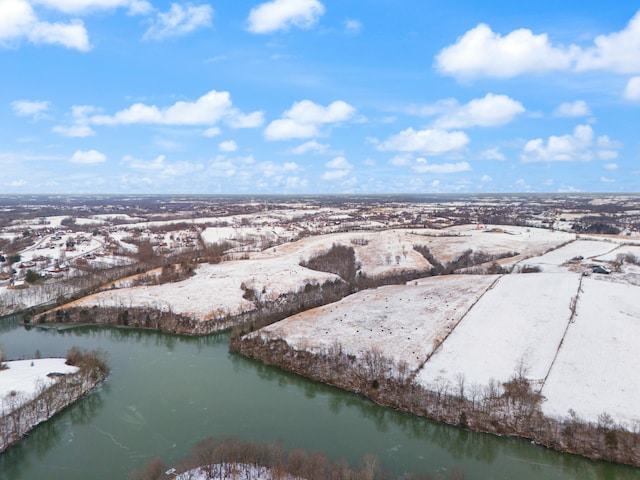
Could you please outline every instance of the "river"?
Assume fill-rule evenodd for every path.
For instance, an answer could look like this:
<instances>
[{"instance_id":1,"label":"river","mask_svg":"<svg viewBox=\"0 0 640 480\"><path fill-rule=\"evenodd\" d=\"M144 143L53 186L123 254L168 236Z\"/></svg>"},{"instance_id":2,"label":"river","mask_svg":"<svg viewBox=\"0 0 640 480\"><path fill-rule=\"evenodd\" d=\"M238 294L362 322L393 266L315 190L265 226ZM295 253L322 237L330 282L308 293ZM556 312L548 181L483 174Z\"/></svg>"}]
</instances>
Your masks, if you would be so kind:
<instances>
[{"instance_id":1,"label":"river","mask_svg":"<svg viewBox=\"0 0 640 480\"><path fill-rule=\"evenodd\" d=\"M356 463L366 452L378 455L382 466L396 472L449 473L454 469L464 470L466 479L576 479L640 480L640 470L553 452L520 439L505 438L465 431L378 406L361 397L296 376L228 352L226 333L196 338L147 331L93 326L45 328L19 326L16 319L3 319L0 328L0 342L8 358L32 357L37 349L44 356L64 356L69 346L106 350L112 372L103 386L32 432L24 441L0 455L0 480L101 480L126 479L129 472L157 455L169 466L187 455L194 443L209 436L238 438L251 441L283 440L285 447L325 452L330 458L344 458Z\"/></svg>"}]
</instances>

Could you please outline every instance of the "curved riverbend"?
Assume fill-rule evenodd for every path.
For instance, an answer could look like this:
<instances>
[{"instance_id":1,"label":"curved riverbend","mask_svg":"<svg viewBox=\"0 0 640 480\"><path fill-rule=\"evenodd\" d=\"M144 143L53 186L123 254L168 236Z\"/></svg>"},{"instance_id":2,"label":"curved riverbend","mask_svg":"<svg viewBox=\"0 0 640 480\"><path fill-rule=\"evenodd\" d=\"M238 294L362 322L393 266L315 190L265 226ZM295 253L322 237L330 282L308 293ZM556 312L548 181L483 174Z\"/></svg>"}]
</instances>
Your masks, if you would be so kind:
<instances>
[{"instance_id":1,"label":"curved riverbend","mask_svg":"<svg viewBox=\"0 0 640 480\"><path fill-rule=\"evenodd\" d=\"M32 356L37 348L45 356L61 356L74 344L87 349L101 348L107 351L112 373L103 386L50 421L34 430L21 444L0 455L0 479L23 480L41 478L66 480L126 478L128 473L158 455L169 465L187 454L195 442L209 436L241 438L247 440L283 440L285 447L324 451L331 458L345 458L354 462L367 453L377 454L383 467L399 472L447 472L462 466L468 479L632 479L640 479L640 469L592 461L551 451L522 440L475 433L436 423L375 405L361 397L296 376L228 352L228 336L224 334L200 337L186 337L148 331L99 327L22 328L14 320L4 319L0 331L0 340L9 358Z\"/></svg>"}]
</instances>

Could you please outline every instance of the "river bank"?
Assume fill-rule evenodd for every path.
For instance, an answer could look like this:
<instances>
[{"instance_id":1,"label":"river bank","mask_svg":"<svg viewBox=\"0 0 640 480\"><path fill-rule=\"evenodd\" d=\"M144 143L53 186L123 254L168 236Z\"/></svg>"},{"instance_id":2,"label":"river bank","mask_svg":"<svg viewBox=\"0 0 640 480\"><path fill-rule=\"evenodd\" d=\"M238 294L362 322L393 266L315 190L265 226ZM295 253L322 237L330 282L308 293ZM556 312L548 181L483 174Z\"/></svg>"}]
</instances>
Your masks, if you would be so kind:
<instances>
[{"instance_id":1,"label":"river bank","mask_svg":"<svg viewBox=\"0 0 640 480\"><path fill-rule=\"evenodd\" d=\"M377 405L361 396L289 373L228 351L229 335L183 336L131 328L56 325L21 327L17 321L0 332L0 340L9 358L28 358L38 348L44 357L63 356L74 344L89 349L102 349L107 353L111 372L104 384L29 433L19 444L0 454L0 480L27 480L45 478L52 480L108 480L125 477L158 455L171 469L188 455L197 441L212 436L250 441L283 441L284 448L324 453L331 461L344 458L354 466L368 453L378 456L381 466L398 474L410 472L435 476L463 468L467 480L502 478L565 480L640 480L640 470L616 464L590 461L582 457L561 454L520 439L480 434Z\"/></svg>"},{"instance_id":2,"label":"river bank","mask_svg":"<svg viewBox=\"0 0 640 480\"><path fill-rule=\"evenodd\" d=\"M558 451L640 467L639 436L637 430L625 428L607 415L588 421L573 413L563 417L547 415L541 407L543 398L538 381L527 376L524 370L514 377L487 384L466 384L462 375L455 385L448 385L434 374L427 383L417 375L418 370L486 293L492 295L499 276L459 276L449 275L416 281L414 286L397 287L397 303L388 289L372 290L362 294L366 304L375 305L375 295L385 322L380 324L384 345L394 345L396 350L412 348L416 364L406 363L403 368L366 342L371 354L357 355L337 343L318 353L263 335L257 330L301 311L301 316L312 318L316 313L307 310L318 304L326 304L346 296L349 291L343 282L329 282L281 297L277 302L264 303L256 310L210 323L182 317L178 314L150 309L81 308L70 306L42 314L34 319L34 323L102 323L131 327L141 327L184 334L204 334L234 325L231 346L232 350L300 375L363 395L379 404L448 424L481 432L525 438ZM565 299L582 285L582 277L574 274L507 275L501 285L516 291L526 290L521 286L540 283L553 292L555 303L547 299L546 309L537 316L548 320L555 311L564 323L553 326L560 336L556 340L547 327L543 328L533 321L524 323L544 334L545 342L555 349L558 342L562 345L565 339L561 335L573 322L562 308ZM425 307L429 313L428 318L447 317L448 321L432 331L441 333L428 340L413 341L414 336L420 337L419 328L430 330L422 311ZM332 338L328 331L345 332L343 326L334 325L325 332L303 335L308 345ZM408 325L406 320L396 323L388 323L389 318L403 319L410 306L419 308L410 317L420 320L418 326ZM343 316L358 316L346 310L332 315L344 326ZM365 316L369 320L359 328L374 328L370 311ZM556 284L564 286L570 292L563 296ZM425 298L420 285L429 282ZM406 347L394 335L410 340ZM466 292L449 298L450 292ZM362 303L357 296L347 301ZM335 308L333 304L324 309L329 312ZM611 287L601 282L593 285ZM567 280L575 281L575 289ZM395 303L402 308L395 312ZM535 341L541 351L541 341ZM499 355L506 352L493 349ZM416 290L414 297L408 291Z\"/></svg>"},{"instance_id":3,"label":"river bank","mask_svg":"<svg viewBox=\"0 0 640 480\"><path fill-rule=\"evenodd\" d=\"M462 392L454 393L445 388L429 389L416 382L409 371L397 368L393 361L373 351L358 359L342 350L338 344L327 351L319 353L294 348L281 339L268 339L258 333L231 338L231 350L299 375L361 395L380 405L474 431L504 436L518 436L560 452L580 455L595 460L602 460L640 467L640 433L621 429L612 422L588 423L574 416L558 419L545 416L540 409L541 396L524 376L514 376L509 383L489 385L483 394L469 401Z\"/></svg>"},{"instance_id":4,"label":"river bank","mask_svg":"<svg viewBox=\"0 0 640 480\"><path fill-rule=\"evenodd\" d=\"M0 453L18 442L30 431L38 425L48 420L86 395L104 380L108 374L109 368L97 352L84 352L77 349L69 352L67 359L53 358L11 361L3 364L5 368L0 373Z\"/></svg>"}]
</instances>

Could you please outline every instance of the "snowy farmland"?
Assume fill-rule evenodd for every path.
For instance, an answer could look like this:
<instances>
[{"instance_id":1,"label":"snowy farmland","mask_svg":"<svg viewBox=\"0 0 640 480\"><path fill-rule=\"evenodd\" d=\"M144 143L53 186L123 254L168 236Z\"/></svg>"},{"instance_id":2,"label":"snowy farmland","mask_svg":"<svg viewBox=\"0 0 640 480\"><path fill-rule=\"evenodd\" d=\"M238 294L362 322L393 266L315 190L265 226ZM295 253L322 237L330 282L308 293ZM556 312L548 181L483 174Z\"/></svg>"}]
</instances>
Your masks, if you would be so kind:
<instances>
[{"instance_id":1,"label":"snowy farmland","mask_svg":"<svg viewBox=\"0 0 640 480\"><path fill-rule=\"evenodd\" d=\"M23 401L29 401L35 395L39 387L48 385L56 381L47 375L54 373L67 374L76 372L78 367L67 365L65 358L48 358L46 359L22 360L11 361L3 363L9 368L0 371L0 416L8 412L9 404L14 405L10 400L12 396Z\"/></svg>"},{"instance_id":2,"label":"snowy farmland","mask_svg":"<svg viewBox=\"0 0 640 480\"><path fill-rule=\"evenodd\" d=\"M534 228L508 227L490 230L479 230L474 226L467 225L440 230L424 229L400 230L391 230L376 232L357 232L341 233L310 237L294 242L265 250L251 258L293 257L298 263L330 249L333 243L353 247L364 274L371 276L378 276L408 269L429 269L431 266L425 258L413 249L414 245L426 246L440 263L445 264L456 259L467 250L501 256L517 253L519 259L538 255L575 239L575 235Z\"/></svg>"},{"instance_id":3,"label":"snowy farmland","mask_svg":"<svg viewBox=\"0 0 640 480\"><path fill-rule=\"evenodd\" d=\"M299 350L325 351L337 344L341 345L344 352L358 356L373 348L397 363L404 361L412 371L418 368L455 326L469 308L492 284L498 276L462 276L453 275L431 278L405 286L388 286L362 292L345 298L339 302L295 315L261 330L260 334L267 339L285 337L289 344Z\"/></svg>"},{"instance_id":4,"label":"snowy farmland","mask_svg":"<svg viewBox=\"0 0 640 480\"><path fill-rule=\"evenodd\" d=\"M112 307L121 308L144 307L172 312L205 320L241 313L255 308L255 303L242 297L245 293L241 285L254 290L261 300L273 300L282 294L300 291L307 283L318 284L340 278L332 274L310 270L295 264L284 264L276 259L257 262L249 261L233 261L215 265L203 264L196 270L196 275L180 282L158 285L111 289L85 297L75 302L65 305L65 307Z\"/></svg>"},{"instance_id":5,"label":"snowy farmland","mask_svg":"<svg viewBox=\"0 0 640 480\"><path fill-rule=\"evenodd\" d=\"M524 368L526 377L538 382L543 380L548 372L571 315L571 300L577 293L580 277L576 274L515 274L503 276L466 316L436 354L427 362L416 378L417 382L428 388L436 379L441 378L453 386L461 374L468 385L486 386L492 378L501 383L508 381L519 369Z\"/></svg>"},{"instance_id":6,"label":"snowy farmland","mask_svg":"<svg viewBox=\"0 0 640 480\"><path fill-rule=\"evenodd\" d=\"M472 396L493 382L499 385L519 374L523 374L544 397L542 407L545 414L563 419L571 409L586 421L597 422L599 415L606 411L619 424L632 428L640 421L640 387L637 376L640 354L637 345L640 338L640 287L628 282L625 272L585 277L560 265L581 254L589 265L589 257L612 254L617 244L590 240L574 242L544 256L535 264L547 266L550 272L496 276L482 275L458 275L428 278L410 282L405 286L381 287L375 290L359 292L338 302L293 316L257 332L265 339L284 339L294 349L323 352L340 344L344 352L361 357L366 351L375 350L396 362L405 361L415 374L414 381L430 390L446 386L452 393L464 380L466 396ZM632 254L636 250L620 247Z\"/></svg>"},{"instance_id":7,"label":"snowy farmland","mask_svg":"<svg viewBox=\"0 0 640 480\"><path fill-rule=\"evenodd\" d=\"M430 236L427 245L433 254L438 258L441 263L446 263L458 257L466 250L470 249L475 252L479 251L494 255L498 255L515 252L520 254L518 259L539 255L575 239L575 235L567 233L535 228L508 226L494 227L490 226L480 229L473 225L463 225L435 231L427 231L415 230L415 242L421 244L425 241L418 241L421 237Z\"/></svg>"},{"instance_id":8,"label":"snowy farmland","mask_svg":"<svg viewBox=\"0 0 640 480\"><path fill-rule=\"evenodd\" d=\"M360 265L362 272L369 276L377 276L403 270L427 270L432 267L425 258L413 249L414 240L405 230L389 230L378 232L358 232L338 233L304 238L298 241L271 248L252 256L253 259L279 258L284 262L297 264L329 251L334 244L350 247L354 248L356 260Z\"/></svg>"},{"instance_id":9,"label":"snowy farmland","mask_svg":"<svg viewBox=\"0 0 640 480\"><path fill-rule=\"evenodd\" d=\"M567 271L567 268L562 265L577 257L583 257L583 259L590 259L608 254L619 248L618 244L603 241L589 240L577 240L538 257L527 259L525 264L540 267L543 272L558 272Z\"/></svg>"},{"instance_id":10,"label":"snowy farmland","mask_svg":"<svg viewBox=\"0 0 640 480\"><path fill-rule=\"evenodd\" d=\"M120 284L126 288L114 288L84 298L65 307L142 307L170 311L204 320L237 314L254 309L256 304L245 298L242 285L255 291L260 300L272 301L283 294L300 291L307 284L317 284L340 279L336 275L303 268L300 263L327 252L335 244L353 247L356 260L363 274L373 277L413 271L428 271L433 266L412 247L418 243L442 252L443 261L470 248L494 254L505 254L517 248L520 253L536 254L567 241L567 234L540 230L511 227L509 231L487 232L459 227L451 231L455 235L465 231L463 236L448 237L436 236L436 230L392 230L377 232L348 232L309 237L254 253L246 260L225 262L215 265L199 265L194 276L180 282L162 285L129 287L125 282ZM456 242L455 247L446 247L453 237Z\"/></svg>"},{"instance_id":11,"label":"snowy farmland","mask_svg":"<svg viewBox=\"0 0 640 480\"><path fill-rule=\"evenodd\" d=\"M596 257L595 260L609 262L613 262L617 260L619 255L630 255L640 259L640 246L634 245L622 245L615 248L615 249L603 255Z\"/></svg>"},{"instance_id":12,"label":"snowy farmland","mask_svg":"<svg viewBox=\"0 0 640 480\"><path fill-rule=\"evenodd\" d=\"M607 412L615 421L631 426L636 422L640 422L640 383L638 379L638 368L640 364L640 301L640 287L588 279L584 279L574 321L570 325L556 361L541 392L548 399L543 404L543 411L549 416L566 416L569 409L573 409L580 418L596 423L600 414Z\"/></svg>"}]
</instances>

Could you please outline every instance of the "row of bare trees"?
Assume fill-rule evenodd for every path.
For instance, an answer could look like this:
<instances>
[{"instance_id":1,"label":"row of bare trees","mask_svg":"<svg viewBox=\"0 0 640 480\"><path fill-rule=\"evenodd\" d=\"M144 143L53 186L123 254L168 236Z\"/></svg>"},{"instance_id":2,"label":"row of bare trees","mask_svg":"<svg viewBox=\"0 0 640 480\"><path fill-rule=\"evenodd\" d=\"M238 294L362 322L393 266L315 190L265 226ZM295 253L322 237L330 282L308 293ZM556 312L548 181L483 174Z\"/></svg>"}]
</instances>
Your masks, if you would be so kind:
<instances>
[{"instance_id":1,"label":"row of bare trees","mask_svg":"<svg viewBox=\"0 0 640 480\"><path fill-rule=\"evenodd\" d=\"M479 431L503 435L514 435L526 438L560 451L579 454L590 458L640 466L640 424L625 426L615 424L609 415L603 414L597 424L582 420L573 413L563 419L545 417L541 410L542 396L526 376L526 369L520 367L508 381L503 383L493 380L487 385L468 385L463 374L459 375L453 384L439 376L427 385L414 381L415 372L411 371L405 363L396 363L375 350L356 356L347 352L337 343L325 351L314 352L296 349L280 338L268 338L264 335L246 335L231 343L231 348L243 354L318 381L361 394L380 404L439 421Z\"/></svg>"},{"instance_id":2,"label":"row of bare trees","mask_svg":"<svg viewBox=\"0 0 640 480\"><path fill-rule=\"evenodd\" d=\"M9 446L19 441L27 432L40 423L47 420L87 393L106 378L109 372L104 353L100 351L84 351L72 346L67 355L67 364L78 366L78 372L71 374L59 376L53 383L41 381L37 386L35 394L30 397L21 392L11 391L8 395L1 399L2 407L0 411L4 412L0 419L0 453Z\"/></svg>"},{"instance_id":3,"label":"row of bare trees","mask_svg":"<svg viewBox=\"0 0 640 480\"><path fill-rule=\"evenodd\" d=\"M276 480L304 479L309 480L446 480L440 473L436 476L411 473L393 474L381 468L377 456L370 454L364 455L354 467L345 460L332 461L320 452L308 452L297 449L286 452L281 442L248 442L235 439L226 439L208 438L196 444L189 458L176 467L179 480L190 480L195 478L211 480L228 480L232 479L257 480L270 478ZM167 478L165 474L167 468L159 458L155 458L140 469L131 473L128 480L161 480ZM452 480L462 480L465 472L454 470L448 478Z\"/></svg>"},{"instance_id":4,"label":"row of bare trees","mask_svg":"<svg viewBox=\"0 0 640 480\"><path fill-rule=\"evenodd\" d=\"M490 254L485 252L468 249L461 253L459 257L445 264L441 263L426 245L421 245L417 244L412 247L425 258L432 266L430 275L444 275L451 274L462 269L469 269L472 267L485 264L490 264L488 268L476 271L483 273L508 273L497 264L496 260L518 256L519 252L505 252L498 254ZM467 273L475 273L475 271L464 270Z\"/></svg>"}]
</instances>

